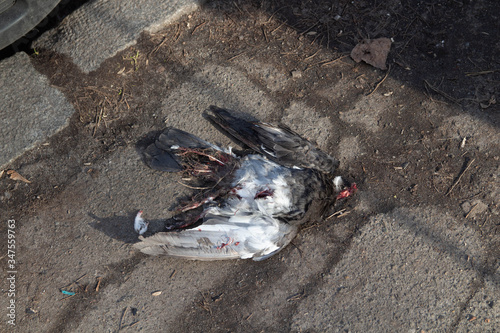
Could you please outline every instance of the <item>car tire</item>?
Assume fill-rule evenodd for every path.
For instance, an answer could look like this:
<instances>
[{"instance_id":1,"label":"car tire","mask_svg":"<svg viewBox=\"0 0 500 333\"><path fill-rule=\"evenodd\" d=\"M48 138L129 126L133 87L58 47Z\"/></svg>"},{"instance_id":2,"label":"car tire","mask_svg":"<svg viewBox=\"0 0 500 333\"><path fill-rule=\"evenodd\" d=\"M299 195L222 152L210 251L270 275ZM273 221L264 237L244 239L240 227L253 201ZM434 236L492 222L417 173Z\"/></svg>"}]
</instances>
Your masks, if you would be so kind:
<instances>
[{"instance_id":1,"label":"car tire","mask_svg":"<svg viewBox=\"0 0 500 333\"><path fill-rule=\"evenodd\" d=\"M13 43L25 35L38 25L42 20L48 16L61 1L59 0L0 0L0 50Z\"/></svg>"}]
</instances>

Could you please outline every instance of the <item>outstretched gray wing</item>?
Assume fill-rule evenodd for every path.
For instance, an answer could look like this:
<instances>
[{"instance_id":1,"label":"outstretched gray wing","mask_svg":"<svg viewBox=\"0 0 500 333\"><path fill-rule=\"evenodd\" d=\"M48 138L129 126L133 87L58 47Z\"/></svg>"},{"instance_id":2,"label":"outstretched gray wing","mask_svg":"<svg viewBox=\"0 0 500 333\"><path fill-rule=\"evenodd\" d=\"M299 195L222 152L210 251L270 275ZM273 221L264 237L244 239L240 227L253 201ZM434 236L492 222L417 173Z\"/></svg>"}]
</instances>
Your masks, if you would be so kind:
<instances>
[{"instance_id":1,"label":"outstretched gray wing","mask_svg":"<svg viewBox=\"0 0 500 333\"><path fill-rule=\"evenodd\" d=\"M257 213L251 214L243 213L230 216L208 213L200 226L178 232L160 232L146 238L140 236L140 242L133 246L145 254L156 255L165 255L196 260L219 260L239 258L243 259L252 258L256 260L263 260L278 252L287 245L296 234L298 228L271 217Z\"/></svg>"},{"instance_id":2,"label":"outstretched gray wing","mask_svg":"<svg viewBox=\"0 0 500 333\"><path fill-rule=\"evenodd\" d=\"M274 125L258 122L250 122L232 115L226 110L211 105L210 108L204 112L204 117L225 134L244 147L248 147L255 151L284 166L291 167L312 168L327 173L332 173L338 165L338 161L332 157L318 149L315 145L284 125Z\"/></svg>"}]
</instances>

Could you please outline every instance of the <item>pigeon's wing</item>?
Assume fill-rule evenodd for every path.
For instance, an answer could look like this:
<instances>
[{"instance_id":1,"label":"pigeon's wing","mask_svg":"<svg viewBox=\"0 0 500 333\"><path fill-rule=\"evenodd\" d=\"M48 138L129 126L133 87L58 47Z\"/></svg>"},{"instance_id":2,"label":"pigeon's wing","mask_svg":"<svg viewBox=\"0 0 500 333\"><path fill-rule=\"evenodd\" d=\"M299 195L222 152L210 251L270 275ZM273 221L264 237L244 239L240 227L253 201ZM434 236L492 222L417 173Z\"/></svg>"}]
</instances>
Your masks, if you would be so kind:
<instances>
[{"instance_id":1,"label":"pigeon's wing","mask_svg":"<svg viewBox=\"0 0 500 333\"><path fill-rule=\"evenodd\" d=\"M203 114L204 118L208 120L217 129L243 148L250 148L260 153L259 146L260 144L255 140L254 123L232 116L227 110L211 105Z\"/></svg>"},{"instance_id":2,"label":"pigeon's wing","mask_svg":"<svg viewBox=\"0 0 500 333\"><path fill-rule=\"evenodd\" d=\"M226 110L211 105L210 108L204 112L204 117L207 119L225 134L244 147L248 147L283 165L289 167L313 168L328 173L333 172L338 165L338 161L320 150L313 144L286 126L284 125L273 125L265 123L255 122L250 122L236 117L232 115Z\"/></svg>"},{"instance_id":3,"label":"pigeon's wing","mask_svg":"<svg viewBox=\"0 0 500 333\"><path fill-rule=\"evenodd\" d=\"M181 162L175 153L179 147L199 149L215 149L219 150L219 148L187 132L174 128L166 128L157 138L154 143L148 146L144 152L145 160L150 167L157 170L171 172L177 172L182 170Z\"/></svg>"},{"instance_id":4,"label":"pigeon's wing","mask_svg":"<svg viewBox=\"0 0 500 333\"><path fill-rule=\"evenodd\" d=\"M209 213L204 219L204 223L195 228L176 232L161 232L146 238L140 237L141 241L133 246L142 252L151 255L165 255L196 260L219 260L240 258L244 259L251 258L255 260L263 260L278 252L289 243L296 234L297 227L289 225L271 217L259 214L239 214L231 216L214 215Z\"/></svg>"},{"instance_id":5,"label":"pigeon's wing","mask_svg":"<svg viewBox=\"0 0 500 333\"><path fill-rule=\"evenodd\" d=\"M271 155L280 163L286 166L295 166L303 168L310 168L319 170L328 173L332 173L340 163L332 157L318 149L316 146L296 133L286 126L282 124L278 126L262 123L254 124L259 140L261 143L260 149Z\"/></svg>"}]
</instances>

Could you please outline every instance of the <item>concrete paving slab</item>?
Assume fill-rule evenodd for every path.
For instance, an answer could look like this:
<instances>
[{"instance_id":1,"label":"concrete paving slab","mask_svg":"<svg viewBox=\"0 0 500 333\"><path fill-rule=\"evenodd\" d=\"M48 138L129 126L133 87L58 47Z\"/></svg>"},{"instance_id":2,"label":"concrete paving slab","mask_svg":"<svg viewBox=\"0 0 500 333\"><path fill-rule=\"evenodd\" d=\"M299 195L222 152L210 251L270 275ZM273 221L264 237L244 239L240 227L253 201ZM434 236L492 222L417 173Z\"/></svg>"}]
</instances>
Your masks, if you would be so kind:
<instances>
[{"instance_id":1,"label":"concrete paving slab","mask_svg":"<svg viewBox=\"0 0 500 333\"><path fill-rule=\"evenodd\" d=\"M36 71L30 62L29 56L22 52L0 62L0 93L1 97L0 102L0 145L1 149L0 158L0 169L28 150L39 144L66 126L69 119L75 110L62 93L58 90L50 86L48 79Z\"/></svg>"},{"instance_id":2,"label":"concrete paving slab","mask_svg":"<svg viewBox=\"0 0 500 333\"><path fill-rule=\"evenodd\" d=\"M464 226L459 228L453 226L457 224L445 212L433 207L399 208L387 214L380 214L370 219L369 223L361 229L359 236L354 239L351 249L324 279L324 284L319 292L304 301L293 319L293 330L298 331L365 332L368 326L378 332L445 332L450 330L461 314L461 307L473 293L474 285L480 277L473 264L480 267L485 257L480 240L471 229Z\"/></svg>"},{"instance_id":3,"label":"concrete paving slab","mask_svg":"<svg viewBox=\"0 0 500 333\"><path fill-rule=\"evenodd\" d=\"M215 135L225 142L230 142L215 129L207 125L206 121L201 117L201 111L205 109L210 105L225 105L226 108L250 115L260 119L264 119L274 112L279 110L278 106L266 95L264 91L254 84L240 71L230 67L207 64L193 75L188 81L170 93L163 103L162 112L166 125L184 129L204 138L210 135ZM196 115L192 119L189 115Z\"/></svg>"},{"instance_id":4,"label":"concrete paving slab","mask_svg":"<svg viewBox=\"0 0 500 333\"><path fill-rule=\"evenodd\" d=\"M484 284L477 292L474 296L468 303L461 317L456 331L460 333L465 332L481 332L490 333L497 332L500 327L500 263L499 263L496 270L492 274L485 277Z\"/></svg>"},{"instance_id":5,"label":"concrete paving slab","mask_svg":"<svg viewBox=\"0 0 500 333\"><path fill-rule=\"evenodd\" d=\"M45 33L32 45L36 48L44 48L68 55L85 72L89 72L98 68L103 61L130 46L135 44L142 31L155 32L165 25L174 21L182 15L192 12L204 1L200 0L173 0L165 1L159 0L140 2L128 0L118 2L110 0L94 0L87 3L68 16L58 27Z\"/></svg>"}]
</instances>

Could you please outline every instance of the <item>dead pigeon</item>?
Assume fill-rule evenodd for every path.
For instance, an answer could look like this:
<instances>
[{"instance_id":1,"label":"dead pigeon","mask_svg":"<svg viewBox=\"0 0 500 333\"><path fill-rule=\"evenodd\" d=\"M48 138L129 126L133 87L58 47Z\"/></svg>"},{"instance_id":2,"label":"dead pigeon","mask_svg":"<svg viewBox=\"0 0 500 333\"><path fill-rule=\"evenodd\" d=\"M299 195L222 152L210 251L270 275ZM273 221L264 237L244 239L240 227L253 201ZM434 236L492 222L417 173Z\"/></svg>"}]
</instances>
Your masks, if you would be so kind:
<instances>
[{"instance_id":1,"label":"dead pigeon","mask_svg":"<svg viewBox=\"0 0 500 333\"><path fill-rule=\"evenodd\" d=\"M263 260L279 252L294 238L301 224L314 218L323 216L327 208L332 207L336 200L343 200L357 190L356 184L345 184L340 176L333 176L339 161L321 151L308 141L284 125L277 126L260 122L250 122L234 116L226 110L213 106L203 113L205 118L246 150L236 154L230 149L223 149L179 129L166 128L144 152L145 161L151 168L169 172L183 172L186 177L198 180L203 186L190 200L178 208L178 213L166 227L166 231L143 237L148 225L142 217L142 210L137 216L134 222L140 241L133 246L145 254L162 255L200 260L244 259Z\"/></svg>"}]
</instances>

